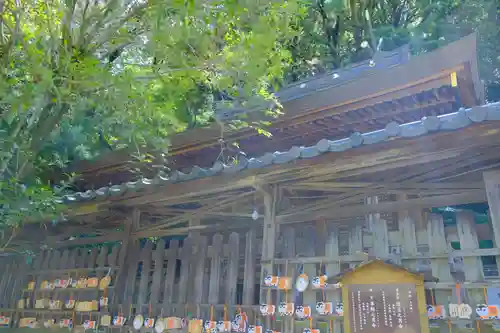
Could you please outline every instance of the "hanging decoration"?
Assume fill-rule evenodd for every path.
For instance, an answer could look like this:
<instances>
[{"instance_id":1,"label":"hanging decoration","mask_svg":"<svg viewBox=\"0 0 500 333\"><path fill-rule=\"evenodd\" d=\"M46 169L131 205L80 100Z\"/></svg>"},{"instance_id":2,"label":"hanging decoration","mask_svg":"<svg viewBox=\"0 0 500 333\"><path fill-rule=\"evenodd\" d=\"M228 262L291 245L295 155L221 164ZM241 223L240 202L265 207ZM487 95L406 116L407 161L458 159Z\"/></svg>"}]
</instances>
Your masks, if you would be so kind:
<instances>
[{"instance_id":1,"label":"hanging decoration","mask_svg":"<svg viewBox=\"0 0 500 333\"><path fill-rule=\"evenodd\" d=\"M109 300L108 297L102 296L101 296L99 300L99 305L102 309L102 307L107 307L108 305Z\"/></svg>"},{"instance_id":2,"label":"hanging decoration","mask_svg":"<svg viewBox=\"0 0 500 333\"><path fill-rule=\"evenodd\" d=\"M134 317L133 324L133 328L136 330L140 330L142 327L144 323L144 318L143 316L139 314Z\"/></svg>"},{"instance_id":3,"label":"hanging decoration","mask_svg":"<svg viewBox=\"0 0 500 333\"><path fill-rule=\"evenodd\" d=\"M50 300L49 303L49 309L52 310L60 310L62 307L62 302L59 300Z\"/></svg>"},{"instance_id":4,"label":"hanging decoration","mask_svg":"<svg viewBox=\"0 0 500 333\"><path fill-rule=\"evenodd\" d=\"M257 208L254 208L254 209L251 216L254 221L259 219L259 214Z\"/></svg>"},{"instance_id":5,"label":"hanging decoration","mask_svg":"<svg viewBox=\"0 0 500 333\"><path fill-rule=\"evenodd\" d=\"M152 314L152 306L150 303L148 306L148 316L144 321L144 327L152 329L155 325L155 319Z\"/></svg>"},{"instance_id":6,"label":"hanging decoration","mask_svg":"<svg viewBox=\"0 0 500 333\"><path fill-rule=\"evenodd\" d=\"M328 302L322 301L316 303L316 310L319 315L331 315L334 313L334 309L333 302Z\"/></svg>"},{"instance_id":7,"label":"hanging decoration","mask_svg":"<svg viewBox=\"0 0 500 333\"><path fill-rule=\"evenodd\" d=\"M181 329L182 327L182 319L178 317L167 317L162 319L165 329L169 330L172 329Z\"/></svg>"},{"instance_id":8,"label":"hanging decoration","mask_svg":"<svg viewBox=\"0 0 500 333\"><path fill-rule=\"evenodd\" d=\"M203 329L203 320L199 319L190 319L188 323L188 332L191 333L202 333Z\"/></svg>"},{"instance_id":9,"label":"hanging decoration","mask_svg":"<svg viewBox=\"0 0 500 333\"><path fill-rule=\"evenodd\" d=\"M489 295L491 295L490 290L487 288L483 288L483 292L485 301L485 304L478 304L475 311L480 320L500 320L499 306L494 304L490 305ZM496 296L498 295L493 295ZM479 327L479 322L478 325Z\"/></svg>"},{"instance_id":10,"label":"hanging decoration","mask_svg":"<svg viewBox=\"0 0 500 333\"><path fill-rule=\"evenodd\" d=\"M0 327L9 327L11 322L11 317L7 316L0 316Z\"/></svg>"},{"instance_id":11,"label":"hanging decoration","mask_svg":"<svg viewBox=\"0 0 500 333\"><path fill-rule=\"evenodd\" d=\"M54 283L53 283L49 281L45 280L46 281L42 281L40 289L41 288L43 290L51 290L55 289L55 287Z\"/></svg>"},{"instance_id":12,"label":"hanging decoration","mask_svg":"<svg viewBox=\"0 0 500 333\"><path fill-rule=\"evenodd\" d=\"M343 316L344 315L343 310L343 303L339 302L335 308L335 314L339 316Z\"/></svg>"},{"instance_id":13,"label":"hanging decoration","mask_svg":"<svg viewBox=\"0 0 500 333\"><path fill-rule=\"evenodd\" d=\"M39 325L35 317L26 317L25 318L21 318L19 321L19 327L22 328L38 328Z\"/></svg>"},{"instance_id":14,"label":"hanging decoration","mask_svg":"<svg viewBox=\"0 0 500 333\"><path fill-rule=\"evenodd\" d=\"M210 320L206 321L205 322L204 327L206 332L216 332L217 330L217 323L214 319L214 308L213 304L210 308Z\"/></svg>"},{"instance_id":15,"label":"hanging decoration","mask_svg":"<svg viewBox=\"0 0 500 333\"><path fill-rule=\"evenodd\" d=\"M242 312L241 308L239 308L237 313L232 321L231 325L232 327L232 331L242 333L247 331L248 322L248 318L246 314L247 313Z\"/></svg>"},{"instance_id":16,"label":"hanging decoration","mask_svg":"<svg viewBox=\"0 0 500 333\"><path fill-rule=\"evenodd\" d=\"M259 325L249 325L248 328L248 333L263 333L263 327Z\"/></svg>"},{"instance_id":17,"label":"hanging decoration","mask_svg":"<svg viewBox=\"0 0 500 333\"><path fill-rule=\"evenodd\" d=\"M80 289L87 288L87 278L79 278L76 283L76 288Z\"/></svg>"},{"instance_id":18,"label":"hanging decoration","mask_svg":"<svg viewBox=\"0 0 500 333\"><path fill-rule=\"evenodd\" d=\"M228 319L228 310L227 305L224 305L224 307L223 320L217 322L216 327L218 332L230 332L231 330L231 323Z\"/></svg>"},{"instance_id":19,"label":"hanging decoration","mask_svg":"<svg viewBox=\"0 0 500 333\"><path fill-rule=\"evenodd\" d=\"M102 278L99 282L99 288L100 290L104 290L108 288L111 282L111 278L110 275L107 275L106 276ZM109 272L107 273L109 274Z\"/></svg>"},{"instance_id":20,"label":"hanging decoration","mask_svg":"<svg viewBox=\"0 0 500 333\"><path fill-rule=\"evenodd\" d=\"M309 284L309 280L307 274L304 273L304 272L300 272L302 273L297 277L296 282L296 290L299 292L304 292L307 288Z\"/></svg>"},{"instance_id":21,"label":"hanging decoration","mask_svg":"<svg viewBox=\"0 0 500 333\"><path fill-rule=\"evenodd\" d=\"M126 318L122 316L119 314L113 318L112 325L114 326L123 327L126 322Z\"/></svg>"},{"instance_id":22,"label":"hanging decoration","mask_svg":"<svg viewBox=\"0 0 500 333\"><path fill-rule=\"evenodd\" d=\"M271 291L269 288L267 291L267 296L268 304L261 304L260 309L260 311L261 315L265 316L274 315L276 310L276 309L275 305L270 304L271 302Z\"/></svg>"},{"instance_id":23,"label":"hanging decoration","mask_svg":"<svg viewBox=\"0 0 500 333\"><path fill-rule=\"evenodd\" d=\"M285 299L285 302L280 302L278 309L278 313L283 316L292 316L294 313L294 309L295 307L293 302L287 302Z\"/></svg>"},{"instance_id":24,"label":"hanging decoration","mask_svg":"<svg viewBox=\"0 0 500 333\"><path fill-rule=\"evenodd\" d=\"M288 290L292 289L292 281L290 277L285 276L283 277L279 277L278 280L278 289L284 290Z\"/></svg>"},{"instance_id":25,"label":"hanging decoration","mask_svg":"<svg viewBox=\"0 0 500 333\"><path fill-rule=\"evenodd\" d=\"M54 319L49 319L45 321L44 320L43 326L46 328L55 328L56 326L56 320Z\"/></svg>"},{"instance_id":26,"label":"hanging decoration","mask_svg":"<svg viewBox=\"0 0 500 333\"><path fill-rule=\"evenodd\" d=\"M163 320L158 319L155 324L154 329L156 333L162 333L165 329L165 324Z\"/></svg>"},{"instance_id":27,"label":"hanging decoration","mask_svg":"<svg viewBox=\"0 0 500 333\"><path fill-rule=\"evenodd\" d=\"M54 287L57 288L64 288L62 289L68 288L71 283L72 279L71 278L69 279L58 279L54 280Z\"/></svg>"},{"instance_id":28,"label":"hanging decoration","mask_svg":"<svg viewBox=\"0 0 500 333\"><path fill-rule=\"evenodd\" d=\"M455 290L457 299L457 304L451 303L450 303L448 308L449 312L449 316L452 318L465 319L470 319L472 315L473 312L471 306L467 304L462 303L461 300L461 287L459 283L457 283L456 286Z\"/></svg>"},{"instance_id":29,"label":"hanging decoration","mask_svg":"<svg viewBox=\"0 0 500 333\"><path fill-rule=\"evenodd\" d=\"M278 287L279 276L268 275L264 277L264 285L267 287Z\"/></svg>"},{"instance_id":30,"label":"hanging decoration","mask_svg":"<svg viewBox=\"0 0 500 333\"><path fill-rule=\"evenodd\" d=\"M86 288L97 288L99 284L99 279L97 278L88 278L86 284Z\"/></svg>"},{"instance_id":31,"label":"hanging decoration","mask_svg":"<svg viewBox=\"0 0 500 333\"><path fill-rule=\"evenodd\" d=\"M154 328L155 323L155 319L151 317L148 317L144 322L144 327L149 328Z\"/></svg>"},{"instance_id":32,"label":"hanging decoration","mask_svg":"<svg viewBox=\"0 0 500 333\"><path fill-rule=\"evenodd\" d=\"M71 295L70 298L67 300L66 301L64 305L66 309L73 309L75 307L76 301L71 298Z\"/></svg>"},{"instance_id":33,"label":"hanging decoration","mask_svg":"<svg viewBox=\"0 0 500 333\"><path fill-rule=\"evenodd\" d=\"M34 281L30 281L28 284L26 289L30 291L33 291L35 288L36 282Z\"/></svg>"},{"instance_id":34,"label":"hanging decoration","mask_svg":"<svg viewBox=\"0 0 500 333\"><path fill-rule=\"evenodd\" d=\"M98 328L97 327L97 322L94 320L85 320L83 326L85 330L94 329Z\"/></svg>"},{"instance_id":35,"label":"hanging decoration","mask_svg":"<svg viewBox=\"0 0 500 333\"><path fill-rule=\"evenodd\" d=\"M59 327L62 328L67 328L71 329L73 326L73 321L72 319L64 318L59 321Z\"/></svg>"},{"instance_id":36,"label":"hanging decoration","mask_svg":"<svg viewBox=\"0 0 500 333\"><path fill-rule=\"evenodd\" d=\"M109 327L111 324L112 320L110 315L103 315L100 319L100 326Z\"/></svg>"},{"instance_id":37,"label":"hanging decoration","mask_svg":"<svg viewBox=\"0 0 500 333\"><path fill-rule=\"evenodd\" d=\"M262 316L267 316L274 315L275 313L276 308L275 305L269 304L261 304L260 307L260 312Z\"/></svg>"},{"instance_id":38,"label":"hanging decoration","mask_svg":"<svg viewBox=\"0 0 500 333\"><path fill-rule=\"evenodd\" d=\"M447 315L446 316L446 311L444 306L442 305L427 305L427 314L428 318L433 320L440 319L445 319Z\"/></svg>"},{"instance_id":39,"label":"hanging decoration","mask_svg":"<svg viewBox=\"0 0 500 333\"><path fill-rule=\"evenodd\" d=\"M470 319L472 315L473 312L471 306L467 304L462 303L460 304L454 304L450 303L449 306L449 314L451 318L466 319Z\"/></svg>"},{"instance_id":40,"label":"hanging decoration","mask_svg":"<svg viewBox=\"0 0 500 333\"><path fill-rule=\"evenodd\" d=\"M154 326L154 329L156 333L162 333L165 329L165 322L163 316L163 309L162 307L159 318L158 317Z\"/></svg>"},{"instance_id":41,"label":"hanging decoration","mask_svg":"<svg viewBox=\"0 0 500 333\"><path fill-rule=\"evenodd\" d=\"M499 306L497 305L478 304L476 307L476 313L480 320L500 320L499 310Z\"/></svg>"},{"instance_id":42,"label":"hanging decoration","mask_svg":"<svg viewBox=\"0 0 500 333\"><path fill-rule=\"evenodd\" d=\"M326 274L322 274L324 275L321 275L313 277L312 282L311 280L313 290L314 289L323 289L327 287L328 283L327 284L328 277Z\"/></svg>"},{"instance_id":43,"label":"hanging decoration","mask_svg":"<svg viewBox=\"0 0 500 333\"><path fill-rule=\"evenodd\" d=\"M298 305L295 310L295 314L299 320L300 318L301 320L310 318L312 315L310 306Z\"/></svg>"}]
</instances>

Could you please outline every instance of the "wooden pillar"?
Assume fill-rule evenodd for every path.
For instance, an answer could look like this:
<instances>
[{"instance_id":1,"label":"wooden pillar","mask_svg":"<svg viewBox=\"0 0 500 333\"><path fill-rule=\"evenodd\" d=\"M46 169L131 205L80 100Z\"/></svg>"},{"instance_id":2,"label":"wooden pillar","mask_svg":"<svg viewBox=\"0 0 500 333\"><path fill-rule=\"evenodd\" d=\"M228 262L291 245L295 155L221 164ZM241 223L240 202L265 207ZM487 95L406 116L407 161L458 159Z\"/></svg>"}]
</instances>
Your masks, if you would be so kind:
<instances>
[{"instance_id":1,"label":"wooden pillar","mask_svg":"<svg viewBox=\"0 0 500 333\"><path fill-rule=\"evenodd\" d=\"M295 226L287 226L284 230L284 258L294 258L296 255L296 239ZM295 328L295 320L285 320L284 325L284 332L294 332ZM287 276L294 277L296 276L296 272L295 265L288 265L288 269ZM285 301L285 297L284 293L279 293L280 297L278 297L279 301ZM295 301L293 297L288 301ZM292 290L291 294L293 295L296 293Z\"/></svg>"},{"instance_id":2,"label":"wooden pillar","mask_svg":"<svg viewBox=\"0 0 500 333\"><path fill-rule=\"evenodd\" d=\"M398 212L398 222L402 240L403 256L408 256L413 257L417 255L417 244L416 225L414 217L415 214L410 214L409 210L406 210ZM410 269L416 269L417 264L417 260L411 260L403 264ZM406 200L408 196L404 195L399 197L399 200Z\"/></svg>"},{"instance_id":3,"label":"wooden pillar","mask_svg":"<svg viewBox=\"0 0 500 333\"><path fill-rule=\"evenodd\" d=\"M221 234L216 234L213 236L212 245L211 261L210 272L210 278L208 300L208 304L219 304L220 296L220 290L221 262L221 258L223 246L223 238Z\"/></svg>"},{"instance_id":4,"label":"wooden pillar","mask_svg":"<svg viewBox=\"0 0 500 333\"><path fill-rule=\"evenodd\" d=\"M372 232L373 238L373 247L374 255L380 258L389 258L389 247L388 236L387 221L381 218L379 213L373 213L367 215L366 219L369 226ZM367 204L378 204L378 199L377 195L372 197L368 197L366 201Z\"/></svg>"},{"instance_id":5,"label":"wooden pillar","mask_svg":"<svg viewBox=\"0 0 500 333\"><path fill-rule=\"evenodd\" d=\"M363 233L362 226L358 225L356 225L349 230L349 253L352 257L352 255L356 255L360 256L362 254L363 250ZM351 267L355 266L357 264L351 264Z\"/></svg>"},{"instance_id":6,"label":"wooden pillar","mask_svg":"<svg viewBox=\"0 0 500 333\"><path fill-rule=\"evenodd\" d=\"M264 277L269 274L273 274L273 261L275 253L276 241L276 217L278 190L277 186L267 187L258 189L263 193L264 199L264 218L262 251L262 255L261 257L263 262L261 266L260 287L261 285L260 291L259 304L271 304L272 300L267 299L268 292L263 286ZM266 319L266 329L272 329L269 315Z\"/></svg>"},{"instance_id":7,"label":"wooden pillar","mask_svg":"<svg viewBox=\"0 0 500 333\"><path fill-rule=\"evenodd\" d=\"M325 256L331 259L335 258L339 258L339 231L337 227L333 225L330 225L326 237L325 252ZM333 302L335 307L341 300L341 293L340 288L336 290L330 290L326 292L326 299ZM336 274L340 273L340 260L334 263L330 263L326 265L326 275L329 277L335 276ZM341 332L341 320L335 319L333 325L333 332L337 333Z\"/></svg>"},{"instance_id":8,"label":"wooden pillar","mask_svg":"<svg viewBox=\"0 0 500 333\"><path fill-rule=\"evenodd\" d=\"M493 240L495 248L500 248L500 170L492 170L483 173L483 177L485 185L489 209L489 214L491 226L493 233ZM500 256L496 256L497 265L500 264Z\"/></svg>"},{"instance_id":9,"label":"wooden pillar","mask_svg":"<svg viewBox=\"0 0 500 333\"><path fill-rule=\"evenodd\" d=\"M428 214L428 220L427 229L429 249L431 255L436 255L443 256L442 258L432 259L431 262L432 275L440 280L440 282L450 282L453 280L451 274L447 256L449 251L447 240L445 236L444 223L442 216L438 214ZM436 304L444 304L448 302L449 290L436 290L435 294L436 298L435 300Z\"/></svg>"},{"instance_id":10,"label":"wooden pillar","mask_svg":"<svg viewBox=\"0 0 500 333\"><path fill-rule=\"evenodd\" d=\"M429 240L429 250L432 255L437 255L448 256L448 243L445 235L444 226L444 222L442 216L438 214L429 214L428 219L428 226L427 228ZM444 282L452 280L449 267L448 260L447 258L432 259L431 262L432 272L433 276L439 278L440 281Z\"/></svg>"},{"instance_id":11,"label":"wooden pillar","mask_svg":"<svg viewBox=\"0 0 500 333\"><path fill-rule=\"evenodd\" d=\"M256 230L252 228L246 232L245 253L244 271L243 292L243 305L253 305L254 303L255 280L256 258L256 246L257 248L256 240Z\"/></svg>"},{"instance_id":12,"label":"wooden pillar","mask_svg":"<svg viewBox=\"0 0 500 333\"><path fill-rule=\"evenodd\" d=\"M111 304L122 304L127 301L127 294L126 285L128 281L127 276L132 264L134 266L135 261L129 259L136 254L131 252L136 251L135 243L136 243L132 237L133 232L139 227L141 213L139 209L135 208L130 218L126 220L124 229L122 242L118 256L117 265L119 269L116 274L115 288L113 294L113 299Z\"/></svg>"},{"instance_id":13,"label":"wooden pillar","mask_svg":"<svg viewBox=\"0 0 500 333\"><path fill-rule=\"evenodd\" d=\"M461 246L461 250L467 251L471 250L472 251L478 249L479 245L475 225L474 215L470 212L463 211L457 213L457 231ZM484 279L481 257L470 257L466 256L464 259L464 270L466 281L479 281Z\"/></svg>"}]
</instances>

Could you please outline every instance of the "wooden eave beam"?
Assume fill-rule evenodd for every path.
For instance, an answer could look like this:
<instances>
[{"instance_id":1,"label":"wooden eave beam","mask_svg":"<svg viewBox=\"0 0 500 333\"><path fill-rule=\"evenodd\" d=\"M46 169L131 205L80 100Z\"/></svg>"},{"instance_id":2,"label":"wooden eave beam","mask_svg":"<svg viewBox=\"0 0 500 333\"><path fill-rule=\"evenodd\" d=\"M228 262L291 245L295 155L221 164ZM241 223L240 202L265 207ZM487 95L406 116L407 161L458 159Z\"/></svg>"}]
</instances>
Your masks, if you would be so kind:
<instances>
[{"instance_id":1,"label":"wooden eave beam","mask_svg":"<svg viewBox=\"0 0 500 333\"><path fill-rule=\"evenodd\" d=\"M108 211L115 206L131 207L151 204L157 202L179 203L188 201L201 196L214 195L228 191L249 189L255 185L257 175L261 183L272 184L290 182L306 181L310 179L331 179L334 174L337 179L373 174L381 171L388 172L397 168L410 167L416 170L423 165L459 157L470 151L491 147L493 142L498 142L500 135L497 123L491 122L468 127L457 131L445 132L409 139L397 139L375 145L363 146L343 152L329 153L310 159L298 160L294 163L274 165L261 169L244 170L233 175L223 175L203 178L186 182L150 187L141 192L126 194L122 196L109 198L105 201L77 203L68 206L70 215L80 211L81 207L86 208L80 215L91 215Z\"/></svg>"},{"instance_id":2,"label":"wooden eave beam","mask_svg":"<svg viewBox=\"0 0 500 333\"><path fill-rule=\"evenodd\" d=\"M464 182L448 183L403 182L399 183L383 182L304 182L300 182L300 183L287 186L285 184L284 187L294 190L310 190L333 191L339 191L357 189L361 189L376 188L392 190L419 189L430 189L434 190L451 189L480 189L484 188L484 182L478 182L468 183Z\"/></svg>"},{"instance_id":3,"label":"wooden eave beam","mask_svg":"<svg viewBox=\"0 0 500 333\"><path fill-rule=\"evenodd\" d=\"M278 215L276 218L277 223L282 224L301 223L331 216L338 218L344 218L361 216L372 213L380 213L395 212L405 210L448 206L472 203L482 203L487 201L484 189L482 190L475 190L457 194L412 199L390 202L384 202L376 204L364 204L339 207L330 207L317 211L302 212L285 215Z\"/></svg>"}]
</instances>

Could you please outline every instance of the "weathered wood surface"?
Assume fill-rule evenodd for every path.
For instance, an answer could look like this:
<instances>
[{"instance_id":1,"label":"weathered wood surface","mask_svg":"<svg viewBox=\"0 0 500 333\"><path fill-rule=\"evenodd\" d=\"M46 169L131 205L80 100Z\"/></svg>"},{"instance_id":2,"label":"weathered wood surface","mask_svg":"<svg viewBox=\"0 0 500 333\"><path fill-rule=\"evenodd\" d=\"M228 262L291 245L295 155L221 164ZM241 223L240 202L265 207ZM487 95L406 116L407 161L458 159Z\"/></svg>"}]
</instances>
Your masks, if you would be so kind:
<instances>
[{"instance_id":1,"label":"weathered wood surface","mask_svg":"<svg viewBox=\"0 0 500 333\"><path fill-rule=\"evenodd\" d=\"M255 290L259 273L257 262L258 249L257 230L253 229L242 235L237 233L202 235L194 233L184 240L133 241L128 244L129 248L125 263L121 262L126 268L122 275L123 285L120 289L114 284L122 252L121 245L86 248L49 250L41 252L30 267L17 260L0 260L0 266L5 272L0 279L0 294L3 308L14 308L18 299L22 297L27 281L35 279L38 288L43 280L53 280L59 278L95 276L101 278L109 274L113 277L111 286L107 291L93 290L61 290L26 293L30 295L41 295L67 301L68 296L77 301L96 300L103 296L109 298L110 306L100 310L122 313L128 316L137 313L160 315L183 315L188 312L208 316L212 305L215 319L221 320L225 313L230 318L240 305L248 312L251 321L260 320L255 302ZM20 274L24 275L21 280L16 277Z\"/></svg>"}]
</instances>

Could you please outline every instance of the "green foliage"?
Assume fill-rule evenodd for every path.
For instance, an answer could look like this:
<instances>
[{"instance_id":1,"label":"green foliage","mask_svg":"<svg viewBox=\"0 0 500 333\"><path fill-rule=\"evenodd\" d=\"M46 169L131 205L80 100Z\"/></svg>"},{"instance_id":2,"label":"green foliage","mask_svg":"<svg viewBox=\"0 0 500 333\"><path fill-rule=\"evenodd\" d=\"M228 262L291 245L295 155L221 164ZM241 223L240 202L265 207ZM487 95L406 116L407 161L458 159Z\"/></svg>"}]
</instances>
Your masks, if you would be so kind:
<instances>
[{"instance_id":1,"label":"green foliage","mask_svg":"<svg viewBox=\"0 0 500 333\"><path fill-rule=\"evenodd\" d=\"M314 74L341 67L354 62L369 59L376 50L390 50L408 43L416 54L434 49L474 32L478 33L478 56L481 76L495 91L491 91L490 96L494 94L500 99L500 43L500 5L494 0L381 0L312 0L306 2L307 15L302 18L300 24L302 33L295 38L290 50L293 60L292 65L287 72L288 81L295 81Z\"/></svg>"},{"instance_id":2,"label":"green foliage","mask_svg":"<svg viewBox=\"0 0 500 333\"><path fill-rule=\"evenodd\" d=\"M0 127L0 194L1 218L4 225L17 226L24 221L42 219L58 213L58 195L68 187L64 184L54 191L54 184L47 183L47 172L64 168L72 160L96 158L103 151L131 146L138 151L146 147L166 150L168 136L189 127L204 125L212 120L214 96L219 92L242 99L253 95L265 100L273 100L268 87L280 80L291 59L286 45L297 33L301 7L293 0L268 2L223 0L207 1L154 0L148 1L34 0L0 1L0 112L2 116Z\"/></svg>"}]
</instances>

